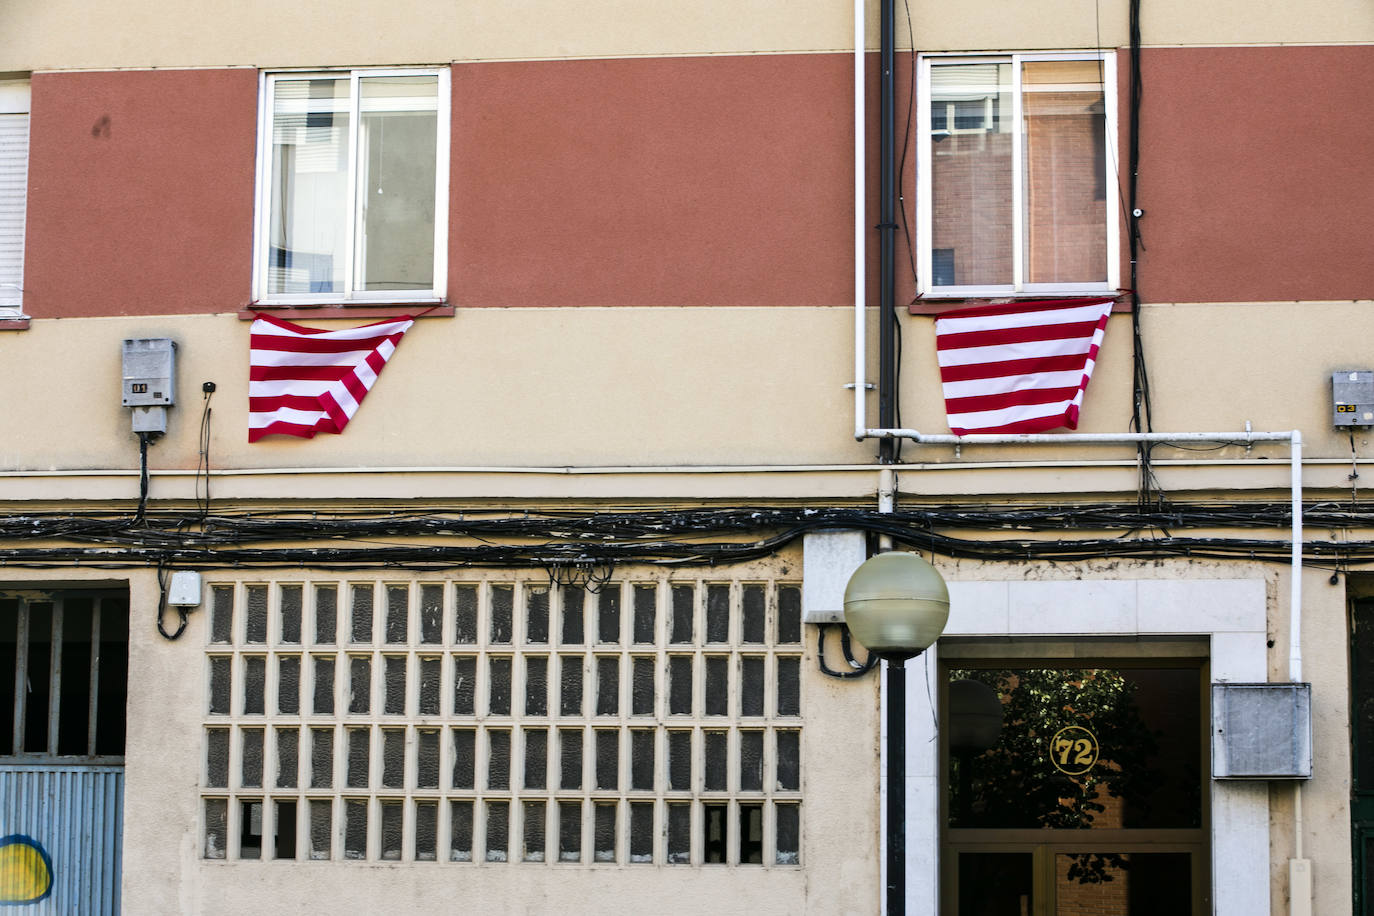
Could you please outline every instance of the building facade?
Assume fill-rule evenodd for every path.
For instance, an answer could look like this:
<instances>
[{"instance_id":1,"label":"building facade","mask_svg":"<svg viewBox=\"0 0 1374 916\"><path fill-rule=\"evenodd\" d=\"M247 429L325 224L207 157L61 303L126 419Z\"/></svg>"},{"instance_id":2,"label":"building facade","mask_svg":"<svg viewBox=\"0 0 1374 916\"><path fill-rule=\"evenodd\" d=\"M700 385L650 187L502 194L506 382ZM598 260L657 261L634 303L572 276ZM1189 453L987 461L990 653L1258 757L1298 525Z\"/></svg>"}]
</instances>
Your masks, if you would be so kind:
<instances>
[{"instance_id":1,"label":"building facade","mask_svg":"<svg viewBox=\"0 0 1374 916\"><path fill-rule=\"evenodd\" d=\"M330 6L17 0L0 16L0 710L0 893L27 912L202 913L336 911L875 913L885 904L884 676L839 627L844 582L868 554L890 546L923 553L950 584L951 616L940 643L906 666L904 901L918 913L1363 913L1368 777L1361 633L1373 540L1362 488L1374 399L1334 401L1374 368L1374 265L1364 235L1374 10L1358 0L1316 0L1296 10L1226 4L926 3L897 8L892 77L893 193L885 193L882 11L877 3L337 3ZM950 438L934 323L969 305L1113 301L1076 429L1018 442ZM1309 778L1225 778L1217 685L1310 683ZM364 370L327 374L346 344L313 333L406 319ZM126 361L124 341L174 343L168 391ZM324 409L301 379L348 388ZM979 738L977 709L998 727Z\"/></svg>"}]
</instances>

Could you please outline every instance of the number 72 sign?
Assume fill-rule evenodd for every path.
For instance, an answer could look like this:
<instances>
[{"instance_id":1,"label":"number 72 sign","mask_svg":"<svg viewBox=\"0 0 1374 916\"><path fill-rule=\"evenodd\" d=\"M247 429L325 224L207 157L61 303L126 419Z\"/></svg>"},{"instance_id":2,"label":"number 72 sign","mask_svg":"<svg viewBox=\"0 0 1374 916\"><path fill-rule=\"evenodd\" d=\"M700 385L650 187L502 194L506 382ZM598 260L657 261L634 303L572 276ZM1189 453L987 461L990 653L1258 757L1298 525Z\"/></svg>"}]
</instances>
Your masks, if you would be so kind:
<instances>
[{"instance_id":1,"label":"number 72 sign","mask_svg":"<svg viewBox=\"0 0 1374 916\"><path fill-rule=\"evenodd\" d=\"M1050 740L1050 756L1052 764L1063 773L1075 776L1087 773L1097 761L1099 753L1098 741L1091 731L1081 726L1069 726L1058 730Z\"/></svg>"}]
</instances>

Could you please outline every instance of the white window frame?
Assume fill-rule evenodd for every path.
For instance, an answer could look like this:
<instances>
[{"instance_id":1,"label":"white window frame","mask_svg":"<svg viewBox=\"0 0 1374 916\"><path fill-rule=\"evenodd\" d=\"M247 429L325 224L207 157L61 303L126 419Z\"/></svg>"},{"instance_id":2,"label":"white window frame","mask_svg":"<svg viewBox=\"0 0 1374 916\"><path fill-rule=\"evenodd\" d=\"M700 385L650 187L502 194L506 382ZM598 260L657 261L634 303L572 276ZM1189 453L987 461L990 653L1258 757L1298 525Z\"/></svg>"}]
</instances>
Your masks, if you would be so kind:
<instances>
[{"instance_id":1,"label":"white window frame","mask_svg":"<svg viewBox=\"0 0 1374 916\"><path fill-rule=\"evenodd\" d=\"M26 207L28 149L30 102L30 83L28 79L18 80L0 80L0 116L20 115L25 116L25 156L23 190L20 200L21 224L26 227L27 212ZM10 289L8 282L0 292L0 320L25 318L22 307L24 246L25 240L22 233L19 241L20 273L16 283L18 289Z\"/></svg>"},{"instance_id":2,"label":"white window frame","mask_svg":"<svg viewBox=\"0 0 1374 916\"><path fill-rule=\"evenodd\" d=\"M1120 286L1120 215L1119 196L1116 192L1119 159L1117 145L1116 55L1113 51L1073 52L1032 52L920 55L918 70L917 141L917 259L920 293L931 297L1030 296L1114 293ZM1103 283L1030 283L1025 281L1025 218L1026 196L1022 138L1023 132L1021 64L1034 61L1072 61L1077 60L1101 61L1105 115L1106 217L1107 277ZM1010 122L1014 125L1013 160L1013 284L933 286L931 122L931 62L957 59L962 63L1011 63L1012 77Z\"/></svg>"},{"instance_id":3,"label":"white window frame","mask_svg":"<svg viewBox=\"0 0 1374 916\"><path fill-rule=\"evenodd\" d=\"M258 104L259 116L255 187L253 297L256 302L275 305L316 304L443 303L446 295L450 137L451 133L450 72L446 66L421 68L371 68L328 70L271 71L261 73ZM355 290L355 242L358 225L357 194L360 135L359 124L360 79L370 77L434 76L438 80L436 111L436 169L434 195L434 276L431 290ZM273 91L278 80L336 79L349 78L349 140L350 150L347 209L350 214L345 250L344 291L324 293L269 294L267 286L270 242Z\"/></svg>"}]
</instances>

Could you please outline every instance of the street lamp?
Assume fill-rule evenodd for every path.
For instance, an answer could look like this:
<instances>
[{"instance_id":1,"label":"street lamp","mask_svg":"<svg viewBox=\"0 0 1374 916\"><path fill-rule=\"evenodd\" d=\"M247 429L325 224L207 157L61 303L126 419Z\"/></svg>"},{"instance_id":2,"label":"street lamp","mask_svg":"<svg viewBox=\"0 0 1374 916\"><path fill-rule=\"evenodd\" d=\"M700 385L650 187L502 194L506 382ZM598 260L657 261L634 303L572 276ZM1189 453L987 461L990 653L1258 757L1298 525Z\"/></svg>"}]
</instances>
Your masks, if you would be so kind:
<instances>
[{"instance_id":1,"label":"street lamp","mask_svg":"<svg viewBox=\"0 0 1374 916\"><path fill-rule=\"evenodd\" d=\"M939 638L947 621L949 610L948 588L942 576L931 564L915 553L886 552L867 559L850 577L844 593L844 619L854 639L887 662L887 804L886 809L887 857L886 916L896 916L905 912L905 765L905 661L920 654Z\"/></svg>"}]
</instances>

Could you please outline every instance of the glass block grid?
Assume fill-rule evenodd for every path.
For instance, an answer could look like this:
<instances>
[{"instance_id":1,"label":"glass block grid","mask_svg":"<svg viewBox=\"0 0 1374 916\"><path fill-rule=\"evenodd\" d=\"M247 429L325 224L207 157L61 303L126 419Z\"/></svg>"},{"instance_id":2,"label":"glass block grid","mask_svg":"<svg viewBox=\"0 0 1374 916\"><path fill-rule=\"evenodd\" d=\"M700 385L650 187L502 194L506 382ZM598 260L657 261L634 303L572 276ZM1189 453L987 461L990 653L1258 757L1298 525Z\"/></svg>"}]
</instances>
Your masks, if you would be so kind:
<instances>
[{"instance_id":1,"label":"glass block grid","mask_svg":"<svg viewBox=\"0 0 1374 916\"><path fill-rule=\"evenodd\" d=\"M800 864L802 628L799 585L772 581L629 576L594 587L549 585L548 579L509 576L505 579L370 581L343 579L212 584L205 681L202 855L208 859L273 859L493 863L787 866Z\"/></svg>"}]
</instances>

